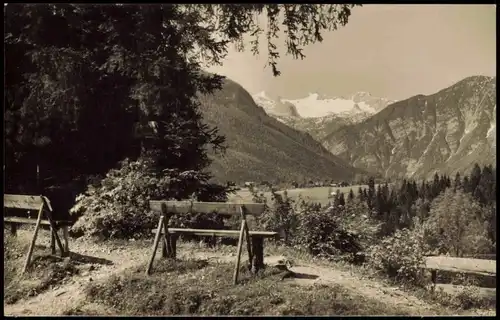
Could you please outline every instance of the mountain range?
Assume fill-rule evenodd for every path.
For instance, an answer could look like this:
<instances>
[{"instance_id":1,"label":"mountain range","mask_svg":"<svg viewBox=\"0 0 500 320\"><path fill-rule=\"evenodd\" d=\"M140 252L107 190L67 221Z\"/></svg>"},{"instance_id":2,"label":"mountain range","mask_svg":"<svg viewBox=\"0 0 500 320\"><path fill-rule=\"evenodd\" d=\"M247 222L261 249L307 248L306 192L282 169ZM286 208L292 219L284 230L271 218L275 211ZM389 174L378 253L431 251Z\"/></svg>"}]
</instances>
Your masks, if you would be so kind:
<instances>
[{"instance_id":1,"label":"mountain range","mask_svg":"<svg viewBox=\"0 0 500 320\"><path fill-rule=\"evenodd\" d=\"M491 164L496 162L496 77L472 76L431 95L419 95L391 104L376 114L358 123L342 127L321 139L322 144L330 151L354 166L372 172L376 172L388 177L410 177L427 178L436 172L452 174L458 171L463 172L469 170L475 164Z\"/></svg>"},{"instance_id":2,"label":"mountain range","mask_svg":"<svg viewBox=\"0 0 500 320\"><path fill-rule=\"evenodd\" d=\"M220 133L226 137L227 151L223 154L211 154L212 163L209 169L217 181L232 181L238 183L249 181L267 181L273 183L298 181L296 182L335 180L339 181L352 179L356 174L365 174L363 170L357 169L331 153L309 134L292 128L267 114L263 108L257 105L251 95L240 84L225 78L223 88L211 95L199 95L202 106L201 111L206 124L217 127Z\"/></svg>"},{"instance_id":3,"label":"mountain range","mask_svg":"<svg viewBox=\"0 0 500 320\"><path fill-rule=\"evenodd\" d=\"M267 113L282 122L296 129L310 133L316 140L321 140L336 130L343 126L360 122L376 113L395 101L383 98L375 97L366 92L358 92L347 98L341 97L332 97L316 93L310 93L307 97L292 100L275 97L265 92L261 92L252 96L256 103L264 108Z\"/></svg>"},{"instance_id":4,"label":"mountain range","mask_svg":"<svg viewBox=\"0 0 500 320\"><path fill-rule=\"evenodd\" d=\"M242 86L226 78L223 88L214 94L201 96L203 115L206 123L217 127L227 140L227 152L222 155L211 154L213 161L210 170L218 181L267 181L272 182L348 180L357 175L373 174L391 178L405 177L428 178L435 172L452 174L467 171L475 164L491 164L496 162L496 77L472 76L431 95L418 95L399 101L375 97L365 92L359 92L347 98L311 94L302 99L285 99L262 92L252 96Z\"/></svg>"}]
</instances>

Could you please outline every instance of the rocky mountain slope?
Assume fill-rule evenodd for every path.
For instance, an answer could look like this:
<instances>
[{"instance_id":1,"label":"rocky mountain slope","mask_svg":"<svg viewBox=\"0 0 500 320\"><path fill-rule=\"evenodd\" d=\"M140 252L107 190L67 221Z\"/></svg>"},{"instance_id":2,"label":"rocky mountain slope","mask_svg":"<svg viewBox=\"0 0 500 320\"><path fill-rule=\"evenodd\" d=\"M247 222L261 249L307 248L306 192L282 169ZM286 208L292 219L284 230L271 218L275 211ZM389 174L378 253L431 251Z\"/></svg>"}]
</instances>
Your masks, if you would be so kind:
<instances>
[{"instance_id":1,"label":"rocky mountain slope","mask_svg":"<svg viewBox=\"0 0 500 320\"><path fill-rule=\"evenodd\" d=\"M317 140L321 140L334 131L343 126L357 123L378 112L394 101L383 98L374 97L366 92L359 92L348 98L338 97L330 97L315 93L310 94L306 97L301 99L289 100L279 97L275 97L265 92L261 92L252 96L258 105L262 106L267 113L282 122L298 130L309 133Z\"/></svg>"},{"instance_id":2,"label":"rocky mountain slope","mask_svg":"<svg viewBox=\"0 0 500 320\"><path fill-rule=\"evenodd\" d=\"M419 95L390 105L378 113L360 123L343 127L325 137L322 141L323 145L334 154L339 156L354 166L391 177L401 176L428 177L437 171L452 174L457 171L466 171L471 168L474 162L481 164L494 163L496 159L496 77L474 76L465 79L447 88L429 96Z\"/></svg>"},{"instance_id":3,"label":"rocky mountain slope","mask_svg":"<svg viewBox=\"0 0 500 320\"><path fill-rule=\"evenodd\" d=\"M230 180L239 183L246 181L268 181L272 182L287 181L305 181L311 179L317 179L323 181L327 179L336 179L340 180L349 179L362 170L355 169L344 161L333 155L309 135L289 127L266 113L263 108L256 105L251 95L242 87L233 81L226 79L223 89L214 94L200 97L202 104L201 111L207 124L216 126L222 134L226 136L227 152L223 155L212 155L214 161L210 168L217 180L222 181Z\"/></svg>"}]
</instances>

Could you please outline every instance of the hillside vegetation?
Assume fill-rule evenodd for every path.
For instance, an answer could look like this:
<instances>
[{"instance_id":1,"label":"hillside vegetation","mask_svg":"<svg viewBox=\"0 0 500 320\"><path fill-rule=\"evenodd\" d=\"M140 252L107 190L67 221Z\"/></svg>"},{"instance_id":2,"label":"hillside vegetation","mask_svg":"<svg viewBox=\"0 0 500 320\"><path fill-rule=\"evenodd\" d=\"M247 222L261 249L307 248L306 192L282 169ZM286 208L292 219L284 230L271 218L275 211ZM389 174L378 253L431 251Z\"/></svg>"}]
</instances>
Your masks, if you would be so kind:
<instances>
[{"instance_id":1,"label":"hillside vegetation","mask_svg":"<svg viewBox=\"0 0 500 320\"><path fill-rule=\"evenodd\" d=\"M311 179L323 180L327 179L348 180L352 179L355 174L363 171L355 169L344 161L328 152L321 144L313 139L310 135L291 128L266 114L262 108L257 106L249 93L242 86L226 78L222 89L213 95L205 95L200 98L204 107L201 109L205 122L216 127L226 138L227 149L224 155L213 155L214 162L210 167L211 171L218 180L239 182L246 181L301 181Z\"/></svg>"}]
</instances>

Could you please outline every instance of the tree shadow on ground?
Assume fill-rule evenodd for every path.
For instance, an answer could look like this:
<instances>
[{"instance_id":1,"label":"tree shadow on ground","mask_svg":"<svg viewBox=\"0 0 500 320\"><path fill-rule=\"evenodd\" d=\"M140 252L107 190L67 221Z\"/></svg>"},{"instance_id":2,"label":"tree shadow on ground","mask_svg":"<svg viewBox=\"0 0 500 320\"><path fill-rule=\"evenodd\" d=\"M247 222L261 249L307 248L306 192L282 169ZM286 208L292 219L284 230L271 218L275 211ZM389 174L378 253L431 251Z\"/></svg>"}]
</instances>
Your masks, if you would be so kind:
<instances>
[{"instance_id":1,"label":"tree shadow on ground","mask_svg":"<svg viewBox=\"0 0 500 320\"><path fill-rule=\"evenodd\" d=\"M290 276L290 278L299 279L306 279L313 280L319 278L319 276L317 275L301 273L297 273L293 272L292 273Z\"/></svg>"},{"instance_id":2,"label":"tree shadow on ground","mask_svg":"<svg viewBox=\"0 0 500 320\"><path fill-rule=\"evenodd\" d=\"M113 265L114 263L110 260L102 258L87 255L83 255L78 253L72 252L70 252L70 259L75 262L85 264L94 264L109 265Z\"/></svg>"}]
</instances>

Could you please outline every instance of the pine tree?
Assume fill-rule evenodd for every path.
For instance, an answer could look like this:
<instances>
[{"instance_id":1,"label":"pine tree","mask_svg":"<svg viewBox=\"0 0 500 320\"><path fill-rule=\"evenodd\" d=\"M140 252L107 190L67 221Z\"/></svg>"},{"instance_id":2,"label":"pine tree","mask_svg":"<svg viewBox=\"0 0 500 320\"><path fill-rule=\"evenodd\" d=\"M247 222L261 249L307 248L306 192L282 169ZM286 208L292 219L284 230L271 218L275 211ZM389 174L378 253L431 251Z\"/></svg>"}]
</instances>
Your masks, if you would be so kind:
<instances>
[{"instance_id":1,"label":"pine tree","mask_svg":"<svg viewBox=\"0 0 500 320\"><path fill-rule=\"evenodd\" d=\"M468 175L465 175L463 178L462 185L463 191L467 193L469 193L471 189L471 187L470 180Z\"/></svg>"},{"instance_id":2,"label":"pine tree","mask_svg":"<svg viewBox=\"0 0 500 320\"><path fill-rule=\"evenodd\" d=\"M432 199L433 199L438 196L441 190L440 183L440 178L438 174L436 173L435 172L431 188L431 195Z\"/></svg>"},{"instance_id":3,"label":"pine tree","mask_svg":"<svg viewBox=\"0 0 500 320\"><path fill-rule=\"evenodd\" d=\"M376 193L374 199L374 207L376 211L379 218L381 218L386 211L384 205L385 205L381 188L379 184L376 189Z\"/></svg>"},{"instance_id":4,"label":"pine tree","mask_svg":"<svg viewBox=\"0 0 500 320\"><path fill-rule=\"evenodd\" d=\"M375 182L373 177L370 177L368 181L368 186L367 199L367 203L370 209L374 208L373 207L373 203L375 195Z\"/></svg>"},{"instance_id":5,"label":"pine tree","mask_svg":"<svg viewBox=\"0 0 500 320\"><path fill-rule=\"evenodd\" d=\"M341 192L339 198L339 205L341 206L345 206L345 199L344 194L345 193Z\"/></svg>"},{"instance_id":6,"label":"pine tree","mask_svg":"<svg viewBox=\"0 0 500 320\"><path fill-rule=\"evenodd\" d=\"M496 200L496 178L493 173L493 169L491 165L487 166L484 166L482 171L480 180L478 186L477 186L473 195L481 204L485 205L489 205Z\"/></svg>"},{"instance_id":7,"label":"pine tree","mask_svg":"<svg viewBox=\"0 0 500 320\"><path fill-rule=\"evenodd\" d=\"M334 206L337 208L340 204L340 193L338 192L336 192L334 199Z\"/></svg>"},{"instance_id":8,"label":"pine tree","mask_svg":"<svg viewBox=\"0 0 500 320\"><path fill-rule=\"evenodd\" d=\"M358 197L360 201L360 202L364 202L365 200L363 190L364 189L360 186L358 189Z\"/></svg>"},{"instance_id":9,"label":"pine tree","mask_svg":"<svg viewBox=\"0 0 500 320\"><path fill-rule=\"evenodd\" d=\"M427 184L426 180L422 180L419 191L420 198L423 199L427 199L428 195L426 191L427 191L426 184Z\"/></svg>"},{"instance_id":10,"label":"pine tree","mask_svg":"<svg viewBox=\"0 0 500 320\"><path fill-rule=\"evenodd\" d=\"M355 197L354 193L352 189L351 188L348 194L348 199L349 203L352 203Z\"/></svg>"},{"instance_id":11,"label":"pine tree","mask_svg":"<svg viewBox=\"0 0 500 320\"><path fill-rule=\"evenodd\" d=\"M469 189L466 191L469 192L473 194L475 194L474 193L480 182L481 178L481 174L482 174L480 166L476 163L475 164L471 172L469 182Z\"/></svg>"},{"instance_id":12,"label":"pine tree","mask_svg":"<svg viewBox=\"0 0 500 320\"><path fill-rule=\"evenodd\" d=\"M453 185L454 191L455 191L462 188L462 185L461 176L459 172L457 172L455 176L454 184Z\"/></svg>"},{"instance_id":13,"label":"pine tree","mask_svg":"<svg viewBox=\"0 0 500 320\"><path fill-rule=\"evenodd\" d=\"M141 156L153 159L159 175L165 169L183 172L197 172L201 179L211 178L200 173L211 163L206 150L223 151L224 140L215 129L205 125L201 118L199 94L211 94L222 87L222 77L205 73L201 67L220 64L231 44L240 44L244 35L251 35L251 48L255 53L259 46L258 37L263 33L268 46L269 65L274 75L279 75L277 44L279 27L287 30L286 51L295 58L303 58L302 47L321 40L323 31L336 29L346 24L353 5L258 4L239 6L224 4L132 4L128 5L30 4L10 4L4 5L5 51L5 170L9 186L22 188L33 183L29 179L37 165L51 170L58 183L84 175L105 173L125 158L135 159ZM267 19L269 27L265 34L256 21L262 17Z\"/></svg>"}]
</instances>

